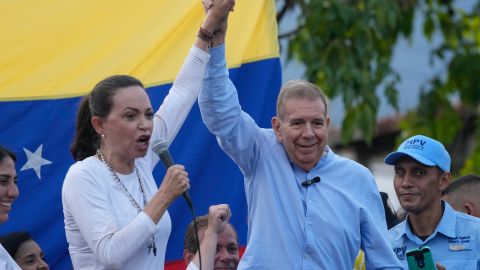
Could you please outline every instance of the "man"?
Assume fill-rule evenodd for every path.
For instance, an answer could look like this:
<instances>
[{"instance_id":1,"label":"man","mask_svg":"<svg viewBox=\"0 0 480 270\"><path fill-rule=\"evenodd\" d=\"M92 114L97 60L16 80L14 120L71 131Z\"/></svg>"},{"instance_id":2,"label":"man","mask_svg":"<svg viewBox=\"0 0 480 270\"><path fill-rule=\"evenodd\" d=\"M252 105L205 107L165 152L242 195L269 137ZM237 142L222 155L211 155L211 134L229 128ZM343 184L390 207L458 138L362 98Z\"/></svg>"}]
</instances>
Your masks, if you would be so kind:
<instances>
[{"instance_id":1,"label":"man","mask_svg":"<svg viewBox=\"0 0 480 270\"><path fill-rule=\"evenodd\" d=\"M389 235L394 252L406 268L407 266L406 251L426 245L430 247L434 259L437 263L437 267L443 266L447 269L480 269L480 219L475 218L453 210L449 204L441 200L442 191L451 183L450 164L450 157L444 146L438 141L422 135L417 135L408 139L401 144L396 152L389 154L385 159L385 164L394 165L394 187L400 203L407 213L407 219L390 230Z\"/></svg>"},{"instance_id":2,"label":"man","mask_svg":"<svg viewBox=\"0 0 480 270\"><path fill-rule=\"evenodd\" d=\"M476 175L468 175L459 178L451 183L449 187L445 190L443 194L442 199L446 201L456 210L476 217L480 217L480 176Z\"/></svg>"},{"instance_id":3,"label":"man","mask_svg":"<svg viewBox=\"0 0 480 270\"><path fill-rule=\"evenodd\" d=\"M237 269L239 259L237 235L232 225L227 222L230 216L228 205L219 205L211 206L209 210L209 214L197 218L198 234L201 243L202 269ZM193 221L187 228L184 240L184 248L183 257L186 264L189 265L192 261L198 266L198 255L195 261L194 258L197 253L197 243Z\"/></svg>"},{"instance_id":4,"label":"man","mask_svg":"<svg viewBox=\"0 0 480 270\"><path fill-rule=\"evenodd\" d=\"M401 266L391 249L386 238L387 231L382 203L374 179L369 170L353 161L337 156L326 144L330 121L325 97L316 86L305 81L291 81L283 87L277 101L277 116L272 119L272 129L259 128L250 116L241 110L235 87L229 79L225 61L225 46L221 45L210 49L211 58L208 65L203 89L198 99L203 119L207 127L217 138L221 147L239 166L243 174L248 207L248 239L247 248L239 265L239 269L351 269L360 248L365 250L367 269L399 269Z\"/></svg>"}]
</instances>

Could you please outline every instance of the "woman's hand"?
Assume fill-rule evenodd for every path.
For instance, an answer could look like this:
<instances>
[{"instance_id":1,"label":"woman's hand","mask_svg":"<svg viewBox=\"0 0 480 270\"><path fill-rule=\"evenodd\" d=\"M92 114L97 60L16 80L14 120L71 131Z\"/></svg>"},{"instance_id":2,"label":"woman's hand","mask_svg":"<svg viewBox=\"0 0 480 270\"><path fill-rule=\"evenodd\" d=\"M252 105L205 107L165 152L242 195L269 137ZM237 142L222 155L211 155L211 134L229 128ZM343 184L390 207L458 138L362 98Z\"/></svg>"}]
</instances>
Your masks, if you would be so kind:
<instances>
[{"instance_id":1,"label":"woman's hand","mask_svg":"<svg viewBox=\"0 0 480 270\"><path fill-rule=\"evenodd\" d=\"M144 211L152 220L156 225L167 209L174 200L184 192L190 188L188 174L185 169L183 165L173 165L167 169L167 171L161 184L159 189L144 209Z\"/></svg>"},{"instance_id":2,"label":"woman's hand","mask_svg":"<svg viewBox=\"0 0 480 270\"><path fill-rule=\"evenodd\" d=\"M225 39L227 26L228 16L229 12L232 11L235 5L235 0L204 0L202 1L206 15L201 27L198 38L195 44L197 47L207 52L209 47L214 47L225 43Z\"/></svg>"},{"instance_id":3,"label":"woman's hand","mask_svg":"<svg viewBox=\"0 0 480 270\"><path fill-rule=\"evenodd\" d=\"M229 12L233 11L234 9L235 4L235 0L204 0L203 3L207 18L211 17L214 21L214 22L219 23L225 19L228 16Z\"/></svg>"},{"instance_id":4,"label":"woman's hand","mask_svg":"<svg viewBox=\"0 0 480 270\"><path fill-rule=\"evenodd\" d=\"M174 165L169 167L160 186L158 193L162 193L168 198L170 202L173 202L177 197L190 188L188 174L185 169L183 165Z\"/></svg>"},{"instance_id":5,"label":"woman's hand","mask_svg":"<svg viewBox=\"0 0 480 270\"><path fill-rule=\"evenodd\" d=\"M204 0L203 4L206 13L206 17L201 27L213 34L216 32L221 31L225 34L226 30L227 21L229 12L232 11L235 5L235 0Z\"/></svg>"}]
</instances>

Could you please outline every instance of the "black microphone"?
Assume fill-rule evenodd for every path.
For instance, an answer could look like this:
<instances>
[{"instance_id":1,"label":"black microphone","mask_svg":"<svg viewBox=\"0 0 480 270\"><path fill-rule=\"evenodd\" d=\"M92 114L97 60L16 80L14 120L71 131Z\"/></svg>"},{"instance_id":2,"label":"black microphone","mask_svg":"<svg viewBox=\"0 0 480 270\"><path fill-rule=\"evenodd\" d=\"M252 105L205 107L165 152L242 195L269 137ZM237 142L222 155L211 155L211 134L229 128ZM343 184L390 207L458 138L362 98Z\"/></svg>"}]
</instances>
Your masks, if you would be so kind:
<instances>
[{"instance_id":1,"label":"black microphone","mask_svg":"<svg viewBox=\"0 0 480 270\"><path fill-rule=\"evenodd\" d=\"M313 179L307 180L301 183L302 186L307 187L316 183L319 183L321 180L322 179L318 176L314 177Z\"/></svg>"},{"instance_id":2,"label":"black microphone","mask_svg":"<svg viewBox=\"0 0 480 270\"><path fill-rule=\"evenodd\" d=\"M168 148L169 146L168 142L163 140L158 140L152 143L152 150L158 155L164 165L167 169L172 166L174 165L174 163L171 155ZM187 190L182 194L187 203L189 207L193 210L193 204L190 196L188 190Z\"/></svg>"}]
</instances>

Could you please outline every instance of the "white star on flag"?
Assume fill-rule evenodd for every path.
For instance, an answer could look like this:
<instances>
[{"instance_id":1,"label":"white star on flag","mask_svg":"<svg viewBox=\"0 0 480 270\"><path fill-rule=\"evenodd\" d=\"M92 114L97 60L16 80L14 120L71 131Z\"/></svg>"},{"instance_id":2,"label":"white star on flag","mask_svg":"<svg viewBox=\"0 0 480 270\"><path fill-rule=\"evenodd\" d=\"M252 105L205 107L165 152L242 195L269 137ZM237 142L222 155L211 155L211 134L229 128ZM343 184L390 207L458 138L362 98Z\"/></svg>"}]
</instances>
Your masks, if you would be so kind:
<instances>
[{"instance_id":1,"label":"white star on flag","mask_svg":"<svg viewBox=\"0 0 480 270\"><path fill-rule=\"evenodd\" d=\"M33 169L35 172L38 178L41 179L41 167L45 165L51 164L52 162L46 159L42 158L42 152L43 144L41 144L34 153L25 148L22 149L25 151L27 157L27 161L24 166L19 170L23 171L29 169Z\"/></svg>"}]
</instances>

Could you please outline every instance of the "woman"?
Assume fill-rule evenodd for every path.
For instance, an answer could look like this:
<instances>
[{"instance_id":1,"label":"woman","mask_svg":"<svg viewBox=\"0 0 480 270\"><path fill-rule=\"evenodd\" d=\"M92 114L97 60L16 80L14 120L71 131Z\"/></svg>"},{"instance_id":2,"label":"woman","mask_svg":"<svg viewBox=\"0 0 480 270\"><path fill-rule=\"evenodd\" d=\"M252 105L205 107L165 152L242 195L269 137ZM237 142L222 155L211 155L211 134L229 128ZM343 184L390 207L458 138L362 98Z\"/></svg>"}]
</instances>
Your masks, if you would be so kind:
<instances>
[{"instance_id":1,"label":"woman","mask_svg":"<svg viewBox=\"0 0 480 270\"><path fill-rule=\"evenodd\" d=\"M15 199L19 196L19 191L17 185L17 176L15 166L16 157L14 153L0 145L0 223L3 223L7 221L9 217L8 215L11 209L12 204ZM3 247L4 246L0 245L0 269L13 270L19 270L19 267Z\"/></svg>"},{"instance_id":2,"label":"woman","mask_svg":"<svg viewBox=\"0 0 480 270\"><path fill-rule=\"evenodd\" d=\"M151 172L159 160L150 148L149 141L164 140L172 142L196 99L201 86L206 65L209 58L207 51L216 27L226 16L233 5L234 0L217 0L208 13L199 32L198 37L163 104L155 114L141 82L134 78L126 75L112 76L101 81L95 87L82 101L78 112L76 134L71 149L74 158L77 162L71 166L64 181L62 193L66 234L73 265L75 269L163 269L167 242L171 229L171 221L167 209L176 198L190 187L188 175L183 166L175 165L168 169L160 187L158 189Z\"/></svg>"},{"instance_id":3,"label":"woman","mask_svg":"<svg viewBox=\"0 0 480 270\"><path fill-rule=\"evenodd\" d=\"M16 262L20 266L22 270L48 270L49 268L48 264L44 260L44 254L39 246L31 237L27 232L16 232L0 237L0 243L3 245L10 255Z\"/></svg>"}]
</instances>

